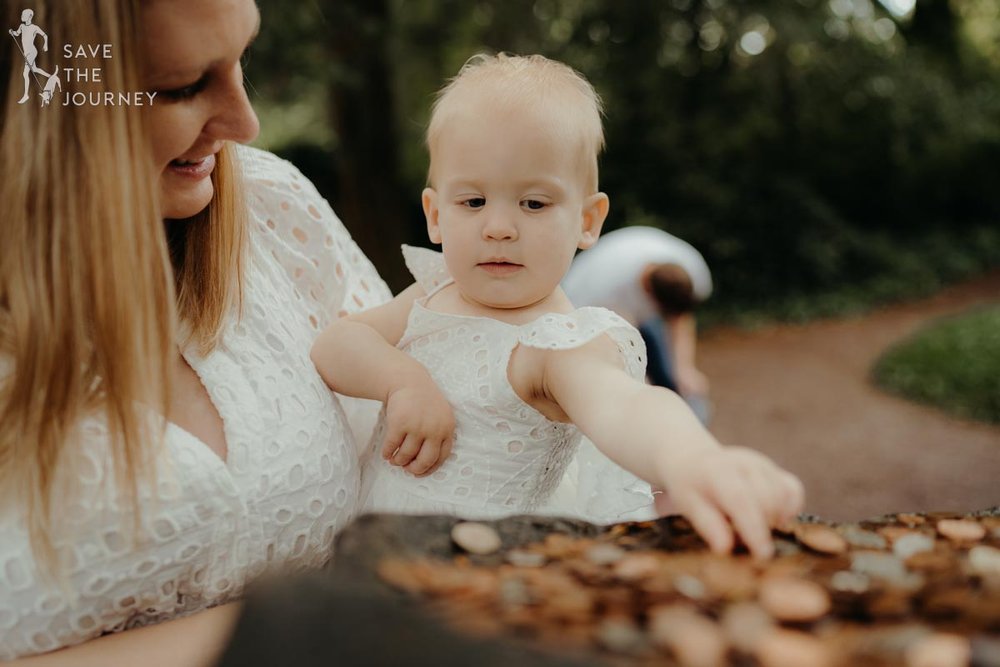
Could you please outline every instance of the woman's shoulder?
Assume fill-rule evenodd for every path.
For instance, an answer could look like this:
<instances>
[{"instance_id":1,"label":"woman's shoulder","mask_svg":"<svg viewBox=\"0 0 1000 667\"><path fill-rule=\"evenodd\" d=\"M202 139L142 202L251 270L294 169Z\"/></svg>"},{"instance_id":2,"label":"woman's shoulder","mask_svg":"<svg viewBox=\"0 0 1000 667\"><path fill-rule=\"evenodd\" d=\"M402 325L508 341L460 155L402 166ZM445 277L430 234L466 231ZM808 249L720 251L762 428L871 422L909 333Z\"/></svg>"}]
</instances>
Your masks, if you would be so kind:
<instances>
[{"instance_id":1,"label":"woman's shoulder","mask_svg":"<svg viewBox=\"0 0 1000 667\"><path fill-rule=\"evenodd\" d=\"M295 218L302 216L340 228L340 223L326 201L311 182L294 164L268 151L239 144L235 151L241 170L244 186L247 192L251 211L265 211L269 217Z\"/></svg>"},{"instance_id":2,"label":"woman's shoulder","mask_svg":"<svg viewBox=\"0 0 1000 667\"><path fill-rule=\"evenodd\" d=\"M265 259L273 257L296 284L303 295L310 295L320 307L314 316L322 327L332 315L353 312L385 302L391 298L390 291L329 204L310 181L291 163L269 152L246 146L238 146L237 152L247 193L252 237L266 249Z\"/></svg>"},{"instance_id":3,"label":"woman's shoulder","mask_svg":"<svg viewBox=\"0 0 1000 667\"><path fill-rule=\"evenodd\" d=\"M268 188L280 183L287 183L304 178L299 169L290 162L268 151L245 145L237 145L235 151L247 183L253 185L258 185Z\"/></svg>"}]
</instances>

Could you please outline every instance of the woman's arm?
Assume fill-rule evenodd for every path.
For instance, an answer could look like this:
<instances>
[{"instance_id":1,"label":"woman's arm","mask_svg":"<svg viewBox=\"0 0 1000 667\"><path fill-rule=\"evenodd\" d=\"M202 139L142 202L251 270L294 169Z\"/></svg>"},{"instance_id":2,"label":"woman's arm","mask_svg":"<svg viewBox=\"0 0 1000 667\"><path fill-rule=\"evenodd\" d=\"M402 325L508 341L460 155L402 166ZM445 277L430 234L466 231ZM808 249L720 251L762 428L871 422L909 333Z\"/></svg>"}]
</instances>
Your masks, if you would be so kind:
<instances>
[{"instance_id":1,"label":"woman's arm","mask_svg":"<svg viewBox=\"0 0 1000 667\"><path fill-rule=\"evenodd\" d=\"M133 667L137 665L144 667L210 667L219 658L231 635L242 607L241 603L229 603L179 619L108 635L68 648L7 663L11 667Z\"/></svg>"},{"instance_id":2,"label":"woman's arm","mask_svg":"<svg viewBox=\"0 0 1000 667\"><path fill-rule=\"evenodd\" d=\"M668 492L677 510L686 516L714 550L727 553L732 548L735 530L755 555L768 558L773 551L769 527L783 524L802 509L803 495L800 482L758 452L743 448L721 446L702 426L683 400L672 391L636 382L625 373L617 347L604 336L578 349L548 352L543 366L541 384L547 398L556 402L602 452L625 469Z\"/></svg>"}]
</instances>

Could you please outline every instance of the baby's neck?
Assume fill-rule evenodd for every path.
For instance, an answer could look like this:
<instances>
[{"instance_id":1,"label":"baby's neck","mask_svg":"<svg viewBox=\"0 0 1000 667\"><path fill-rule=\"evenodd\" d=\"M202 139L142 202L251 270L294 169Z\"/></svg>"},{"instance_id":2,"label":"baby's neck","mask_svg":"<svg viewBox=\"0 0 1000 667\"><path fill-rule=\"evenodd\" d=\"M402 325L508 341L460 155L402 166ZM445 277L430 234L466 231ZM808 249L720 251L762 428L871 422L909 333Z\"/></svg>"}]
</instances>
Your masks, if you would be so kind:
<instances>
[{"instance_id":1,"label":"baby's neck","mask_svg":"<svg viewBox=\"0 0 1000 667\"><path fill-rule=\"evenodd\" d=\"M513 325L527 324L548 313L569 313L575 309L560 288L537 302L514 308L495 307L476 300L463 293L456 284L452 283L436 292L425 302L425 307L433 311L464 316L492 318Z\"/></svg>"}]
</instances>

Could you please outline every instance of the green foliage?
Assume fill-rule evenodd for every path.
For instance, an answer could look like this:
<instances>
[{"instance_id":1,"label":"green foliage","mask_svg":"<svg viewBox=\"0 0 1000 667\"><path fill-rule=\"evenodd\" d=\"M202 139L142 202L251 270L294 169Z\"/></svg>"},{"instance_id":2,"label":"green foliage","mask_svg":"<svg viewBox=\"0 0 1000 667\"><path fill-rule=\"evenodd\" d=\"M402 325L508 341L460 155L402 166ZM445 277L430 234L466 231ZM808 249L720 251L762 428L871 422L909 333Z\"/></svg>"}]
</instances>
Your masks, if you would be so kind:
<instances>
[{"instance_id":1,"label":"green foliage","mask_svg":"<svg viewBox=\"0 0 1000 667\"><path fill-rule=\"evenodd\" d=\"M889 350L876 364L874 374L877 383L886 390L913 400L938 406L958 416L1000 424L1000 307L993 306L937 323Z\"/></svg>"},{"instance_id":2,"label":"green foliage","mask_svg":"<svg viewBox=\"0 0 1000 667\"><path fill-rule=\"evenodd\" d=\"M414 242L424 236L418 201L428 165L422 138L434 92L472 55L483 50L540 53L569 63L587 76L605 99L608 149L601 162L602 188L612 199L608 229L639 223L654 224L685 238L702 251L713 270L717 289L710 306L715 314L762 313L795 318L858 308L868 303L925 292L947 280L1000 264L1000 244L996 239L1000 200L995 191L1000 152L1000 13L994 0L921 0L912 19L890 16L877 0L385 0L390 20L379 28L339 7L359 4L321 0L293 4L260 0L264 30L248 75L260 93L267 147L312 143L326 152L313 173L336 172L342 182L336 197L349 196L344 170L354 163L330 122L337 89L369 86L359 62L330 60L331 25L349 22L356 31L383 30L373 42L391 64L392 126L383 128L399 151L376 168L398 175L399 190L379 192L379 200L396 200L408 216L399 235Z\"/></svg>"}]
</instances>

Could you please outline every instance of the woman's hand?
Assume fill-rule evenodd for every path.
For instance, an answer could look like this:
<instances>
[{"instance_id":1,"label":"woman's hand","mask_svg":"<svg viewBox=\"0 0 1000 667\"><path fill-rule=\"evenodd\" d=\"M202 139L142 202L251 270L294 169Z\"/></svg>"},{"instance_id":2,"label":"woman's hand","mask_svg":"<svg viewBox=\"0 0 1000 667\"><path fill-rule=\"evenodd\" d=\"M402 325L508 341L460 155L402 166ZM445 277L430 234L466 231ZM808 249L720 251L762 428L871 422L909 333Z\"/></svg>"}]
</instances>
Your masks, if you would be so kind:
<instances>
[{"instance_id":1,"label":"woman's hand","mask_svg":"<svg viewBox=\"0 0 1000 667\"><path fill-rule=\"evenodd\" d=\"M716 553L728 553L733 549L735 535L739 536L756 558L769 558L774 554L770 528L786 526L804 507L804 489L798 478L777 466L773 461L756 451L747 448L730 446L708 450L702 449L672 456L664 480L674 509L689 519L695 529Z\"/></svg>"},{"instance_id":2,"label":"woman's hand","mask_svg":"<svg viewBox=\"0 0 1000 667\"><path fill-rule=\"evenodd\" d=\"M401 466L418 477L428 475L439 467L450 455L456 423L452 407L430 376L424 373L424 377L409 378L398 387L390 391L385 402L386 422L386 437L382 446L382 457L394 465Z\"/></svg>"},{"instance_id":3,"label":"woman's hand","mask_svg":"<svg viewBox=\"0 0 1000 667\"><path fill-rule=\"evenodd\" d=\"M184 617L150 626L105 635L78 645L4 664L8 667L130 667L137 664L146 667L209 667L215 664L229 640L237 621L242 607L242 603L229 603Z\"/></svg>"}]
</instances>

